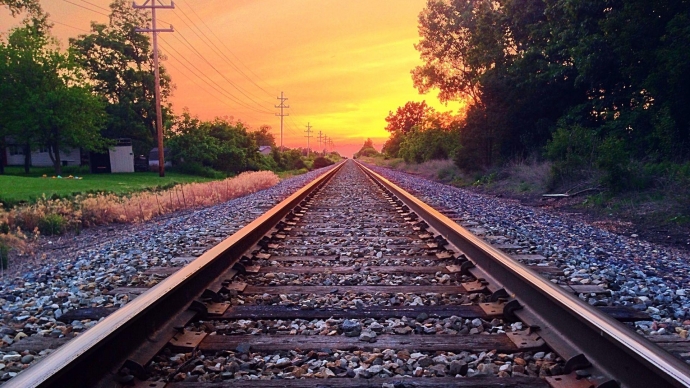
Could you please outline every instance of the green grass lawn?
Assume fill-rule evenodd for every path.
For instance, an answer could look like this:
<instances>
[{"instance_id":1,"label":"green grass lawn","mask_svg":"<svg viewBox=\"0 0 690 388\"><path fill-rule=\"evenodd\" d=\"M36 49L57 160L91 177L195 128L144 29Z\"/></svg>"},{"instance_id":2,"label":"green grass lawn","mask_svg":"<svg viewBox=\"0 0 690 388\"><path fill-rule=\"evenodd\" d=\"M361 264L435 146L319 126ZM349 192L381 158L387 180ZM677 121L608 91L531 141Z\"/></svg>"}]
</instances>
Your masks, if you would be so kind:
<instances>
[{"instance_id":1,"label":"green grass lawn","mask_svg":"<svg viewBox=\"0 0 690 388\"><path fill-rule=\"evenodd\" d=\"M13 205L23 201L32 202L44 195L50 197L54 195L61 197L67 197L79 193L83 194L91 192L111 192L117 194L124 194L154 188L161 186L168 187L180 183L209 181L213 179L166 171L165 178L160 178L157 172L146 172L111 174L90 174L87 169L81 169L77 167L67 167L63 170L62 179L51 177L55 174L51 168L32 168L31 173L27 175L23 173L23 168L13 167L6 167L5 175L0 175L0 201L8 205ZM84 177L80 180L65 178L70 175ZM42 178L43 174L47 174L47 178Z\"/></svg>"}]
</instances>

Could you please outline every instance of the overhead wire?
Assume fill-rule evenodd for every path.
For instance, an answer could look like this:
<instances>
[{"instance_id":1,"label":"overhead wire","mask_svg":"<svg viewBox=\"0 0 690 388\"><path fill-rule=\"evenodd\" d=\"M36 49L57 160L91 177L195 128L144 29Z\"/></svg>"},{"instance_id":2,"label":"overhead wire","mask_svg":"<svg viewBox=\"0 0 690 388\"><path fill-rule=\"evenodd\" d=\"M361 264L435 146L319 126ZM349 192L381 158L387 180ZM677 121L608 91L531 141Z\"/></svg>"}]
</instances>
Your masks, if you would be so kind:
<instances>
[{"instance_id":1,"label":"overhead wire","mask_svg":"<svg viewBox=\"0 0 690 388\"><path fill-rule=\"evenodd\" d=\"M98 8L102 9L106 11L111 11L111 9L101 6L86 0L80 0L83 2L90 5L95 7Z\"/></svg>"},{"instance_id":2,"label":"overhead wire","mask_svg":"<svg viewBox=\"0 0 690 388\"><path fill-rule=\"evenodd\" d=\"M167 46L190 64L192 68L175 58L177 62L198 78L206 83L218 93L243 107L262 114L271 114L275 113L264 110L261 110L242 102L234 95L220 86L208 76L204 74L211 82L207 81L191 69L195 67L189 60L173 47L161 36L159 36L167 45ZM222 77L236 89L257 105L262 106L262 105L247 95L225 76L202 55L198 51L179 31L175 31L181 36L184 41L177 39L182 44L196 53L201 59L207 63ZM216 49L220 53L230 62L231 66L247 78L250 78L231 61L213 43L193 22L184 12L181 13L197 28ZM235 56L232 52L203 21L196 13L193 8L189 7L201 21L204 25L228 51L232 55L244 66L257 77L260 78ZM110 15L73 2L69 0L62 0L73 5L104 16L110 17ZM97 8L108 11L110 10L86 0L80 0L83 2ZM87 30L82 29L59 22L55 21L55 23L83 31L88 32ZM203 40L184 20L180 18L181 21L201 39ZM253 84L265 92L270 95L267 91L250 79ZM247 116L257 121L263 121L248 113ZM188 77L187 78L200 87L202 87L192 79ZM171 24L159 18L160 22ZM268 85L267 81L263 80L262 81ZM173 63L168 64L174 67ZM209 91L204 89L210 95ZM176 34L172 35L177 38Z\"/></svg>"},{"instance_id":3,"label":"overhead wire","mask_svg":"<svg viewBox=\"0 0 690 388\"><path fill-rule=\"evenodd\" d=\"M87 30L77 27L60 22L55 20L51 20L51 22L57 24L75 29L81 31L85 32L87 33L91 31Z\"/></svg>"},{"instance_id":4,"label":"overhead wire","mask_svg":"<svg viewBox=\"0 0 690 388\"><path fill-rule=\"evenodd\" d=\"M94 10L85 6L78 4L68 0L62 0L68 3L76 6L90 11L96 13L109 17L111 15L98 11Z\"/></svg>"},{"instance_id":5,"label":"overhead wire","mask_svg":"<svg viewBox=\"0 0 690 388\"><path fill-rule=\"evenodd\" d=\"M193 21L178 4L176 10L179 10L182 15L193 25L191 27L184 19L180 19L189 29L215 53L220 56L233 68L253 84L258 87L272 97L272 94L267 92L257 84L249 77L229 58L222 51ZM238 91L244 91L256 98L262 98L253 94L239 85L234 85Z\"/></svg>"},{"instance_id":6,"label":"overhead wire","mask_svg":"<svg viewBox=\"0 0 690 388\"><path fill-rule=\"evenodd\" d=\"M206 28L227 51L243 66L258 79L264 83L272 89L278 90L279 89L273 86L251 70L251 68L244 64L241 59L234 54L234 53L215 33L196 12L193 7L189 7L194 14L202 23ZM248 77L247 77L256 86L263 91L268 95L272 97L273 93L269 92L259 85L255 83ZM238 69L242 74L246 76L240 69Z\"/></svg>"},{"instance_id":7,"label":"overhead wire","mask_svg":"<svg viewBox=\"0 0 690 388\"><path fill-rule=\"evenodd\" d=\"M172 35L176 37L178 36L182 38L186 42L186 46L194 52L199 58L205 62L217 73L227 82L238 90L242 94L250 100L259 106L263 106L262 105L247 95L236 87L230 79L229 79L221 72L207 59L196 49L180 31L176 31L176 34ZM262 112L267 114L267 111Z\"/></svg>"},{"instance_id":8,"label":"overhead wire","mask_svg":"<svg viewBox=\"0 0 690 388\"><path fill-rule=\"evenodd\" d=\"M219 92L215 95L207 89L205 88L194 80L193 78L189 77L184 77L188 80L193 83L197 87L205 92L210 96L216 98L218 98L217 94L219 94ZM176 70L179 74L183 74L184 73L171 62L167 62L166 65L171 67ZM250 118L257 121L261 121L261 119L257 118L258 117L252 115L245 112L244 115L245 115ZM184 64L179 62L177 63L179 63L184 66ZM222 95L221 93L221 97L223 97Z\"/></svg>"},{"instance_id":9,"label":"overhead wire","mask_svg":"<svg viewBox=\"0 0 690 388\"><path fill-rule=\"evenodd\" d=\"M173 57L188 70L221 94L243 107L259 113L267 114L271 114L274 112L263 111L259 110L252 106L245 104L236 97L229 92L224 89L212 80L209 76L202 72L203 76L207 78L208 81L202 77L198 74L197 70L191 70L194 68L194 64L190 62L188 58L180 53L180 52L171 45L161 36L162 41L167 44L167 47L177 54L179 58ZM181 58L189 64L192 67L190 68L178 59ZM172 34L171 36L175 37L177 39L176 35Z\"/></svg>"}]
</instances>

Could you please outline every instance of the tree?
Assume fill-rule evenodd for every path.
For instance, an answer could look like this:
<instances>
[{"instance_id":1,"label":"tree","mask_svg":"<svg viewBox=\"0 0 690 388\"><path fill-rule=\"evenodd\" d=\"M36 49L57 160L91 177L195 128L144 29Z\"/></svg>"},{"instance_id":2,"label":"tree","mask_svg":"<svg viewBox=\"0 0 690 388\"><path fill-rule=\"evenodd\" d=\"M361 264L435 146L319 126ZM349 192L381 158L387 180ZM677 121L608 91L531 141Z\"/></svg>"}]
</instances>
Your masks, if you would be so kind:
<instances>
[{"instance_id":1,"label":"tree","mask_svg":"<svg viewBox=\"0 0 690 388\"><path fill-rule=\"evenodd\" d=\"M258 146L269 146L275 148L276 144L274 134L270 133L271 127L267 125L263 125L256 131L250 133L252 137Z\"/></svg>"},{"instance_id":2,"label":"tree","mask_svg":"<svg viewBox=\"0 0 690 388\"><path fill-rule=\"evenodd\" d=\"M44 92L40 103L36 107L36 113L39 117L41 130L37 136L38 142L47 147L57 175L61 174L62 167L60 151L77 148L81 148L88 151L104 151L112 144L100 135L100 130L105 117L103 101L92 93L87 87L63 84L58 84Z\"/></svg>"},{"instance_id":3,"label":"tree","mask_svg":"<svg viewBox=\"0 0 690 388\"><path fill-rule=\"evenodd\" d=\"M4 5L11 11L12 16L16 16L23 11L27 11L32 14L43 14L43 12L38 1L36 0L0 0L0 4Z\"/></svg>"},{"instance_id":4,"label":"tree","mask_svg":"<svg viewBox=\"0 0 690 388\"><path fill-rule=\"evenodd\" d=\"M363 156L368 157L370 157L378 155L379 153L375 148L373 142L370 138L367 138L364 143L360 150L356 153L354 155L355 159Z\"/></svg>"},{"instance_id":5,"label":"tree","mask_svg":"<svg viewBox=\"0 0 690 388\"><path fill-rule=\"evenodd\" d=\"M6 142L6 136L13 134L17 135L26 133L18 124L23 121L29 121L33 118L21 114L29 108L27 104L28 100L25 95L31 92L31 84L37 82L37 76L29 68L32 60L30 55L34 49L45 44L48 39L47 32L50 27L47 21L47 14L44 13L37 0L0 0L0 4L5 5L13 16L17 16L25 10L28 14L23 21L24 27L10 32L7 42L0 42L1 57L0 64L0 77L2 81L0 85L0 152L5 153ZM32 146L29 136L25 136L24 149L25 160L24 167L27 174L31 165L30 152ZM0 159L0 174L4 173L4 162ZM27 87L20 91L18 87L21 83ZM20 72L18 66L25 70Z\"/></svg>"},{"instance_id":6,"label":"tree","mask_svg":"<svg viewBox=\"0 0 690 388\"><path fill-rule=\"evenodd\" d=\"M171 151L167 157L175 163L180 163L197 164L203 166L211 166L219 156L222 147L217 138L210 135L210 125L203 123L196 117L192 117L187 110L176 121L166 140L166 142Z\"/></svg>"},{"instance_id":7,"label":"tree","mask_svg":"<svg viewBox=\"0 0 690 388\"><path fill-rule=\"evenodd\" d=\"M154 143L156 136L155 81L152 49L148 35L136 32L134 28L150 24L150 18L144 11L131 8L131 2L124 0L115 0L110 6L111 10L110 21L106 24L91 23L92 32L70 40L70 45L80 63L93 83L96 92L105 97L108 102L106 109L109 118L104 135L112 138L127 137L132 139L136 154L147 154ZM172 91L171 79L165 68L160 66L161 96L163 103L164 122L172 121L165 104Z\"/></svg>"},{"instance_id":8,"label":"tree","mask_svg":"<svg viewBox=\"0 0 690 388\"><path fill-rule=\"evenodd\" d=\"M412 130L412 128L422 123L425 116L434 111L433 108L429 107L424 100L421 103L409 101L402 107L398 107L395 113L391 111L385 119L387 123L386 130L392 133L397 132L406 133Z\"/></svg>"}]
</instances>

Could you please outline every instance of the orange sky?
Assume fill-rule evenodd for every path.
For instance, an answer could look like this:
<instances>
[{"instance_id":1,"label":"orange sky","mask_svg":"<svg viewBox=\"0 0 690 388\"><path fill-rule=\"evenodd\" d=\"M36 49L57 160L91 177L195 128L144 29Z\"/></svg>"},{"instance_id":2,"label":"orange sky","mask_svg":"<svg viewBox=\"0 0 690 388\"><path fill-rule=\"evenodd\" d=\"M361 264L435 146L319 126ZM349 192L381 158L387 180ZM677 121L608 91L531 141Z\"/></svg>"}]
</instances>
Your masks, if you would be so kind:
<instances>
[{"instance_id":1,"label":"orange sky","mask_svg":"<svg viewBox=\"0 0 690 388\"><path fill-rule=\"evenodd\" d=\"M284 144L289 147L306 147L306 125L310 122L316 135L320 131L333 139L339 153L349 156L360 148L365 138L371 137L378 149L387 138L385 116L408 101L424 101L440 110L458 110L458 104L440 105L435 94L421 95L412 86L410 71L421 62L413 44L418 41L417 16L424 6L426 0L352 0L348 1L322 0L175 0L176 10L158 10L162 28L172 24L177 32L160 34L160 49L168 58L162 63L168 68L176 87L172 100L176 114L186 107L201 119L211 119L217 116L231 116L246 122L253 128L269 124L280 143L280 122L274 106L281 91L286 93L289 117L285 118ZM110 0L41 0L42 5L54 23L53 33L67 46L67 38L88 32L91 20L106 23ZM3 31L16 23L3 8L0 12L0 24ZM189 46L193 46L205 59L200 58ZM215 84L222 92L214 90L208 83ZM232 94L243 106L226 95ZM310 145L319 145L313 137Z\"/></svg>"}]
</instances>

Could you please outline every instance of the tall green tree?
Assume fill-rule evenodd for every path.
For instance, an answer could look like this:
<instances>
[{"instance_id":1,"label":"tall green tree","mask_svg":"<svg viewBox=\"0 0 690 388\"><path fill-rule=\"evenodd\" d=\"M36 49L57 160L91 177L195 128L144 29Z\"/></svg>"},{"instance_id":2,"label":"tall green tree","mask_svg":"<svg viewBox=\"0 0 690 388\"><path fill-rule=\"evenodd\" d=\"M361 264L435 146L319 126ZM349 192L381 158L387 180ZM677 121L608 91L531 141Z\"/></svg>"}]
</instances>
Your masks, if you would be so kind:
<instances>
[{"instance_id":1,"label":"tall green tree","mask_svg":"<svg viewBox=\"0 0 690 388\"><path fill-rule=\"evenodd\" d=\"M3 156L0 160L0 174L4 174L4 157L6 150L6 136L18 131L9 122L18 122L15 114L19 111L12 108L12 106L20 103L18 91L10 86L14 84L9 80L13 77L31 77L31 73L17 74L11 74L16 70L16 66L20 56L19 46L35 44L40 38L45 38L50 26L47 22L47 16L40 6L38 0L0 0L0 4L8 8L12 16L16 17L22 13L27 12L23 21L24 27L23 32L14 32L14 43L6 42L0 42L2 53L2 63L0 63L0 76L3 81L0 85L0 151ZM28 141L24 146L25 162L25 171L28 172L30 167L30 153L31 145ZM14 120L9 119L14 116Z\"/></svg>"},{"instance_id":2,"label":"tall green tree","mask_svg":"<svg viewBox=\"0 0 690 388\"><path fill-rule=\"evenodd\" d=\"M30 163L29 152L39 146L47 146L57 174L61 174L60 150L79 147L89 150L99 150L106 147L107 143L100 135L101 123L104 114L101 99L93 94L80 77L81 73L69 54L60 52L54 41L32 26L13 29L7 41L0 43L0 116L0 128L4 129L2 135L10 135L14 141L24 145L25 165L27 169Z\"/></svg>"},{"instance_id":3,"label":"tall green tree","mask_svg":"<svg viewBox=\"0 0 690 388\"><path fill-rule=\"evenodd\" d=\"M91 32L70 40L70 45L74 52L79 63L83 66L97 93L105 97L107 101L108 122L104 134L109 138L127 137L132 139L136 154L147 154L153 145L156 137L155 80L152 47L148 35L136 32L134 28L144 26L150 23L149 17L145 12L131 7L131 2L124 0L115 0L110 6L111 11L109 24L91 23ZM173 121L166 102L172 91L172 85L170 77L165 68L160 66L161 94L163 105L164 122Z\"/></svg>"}]
</instances>

